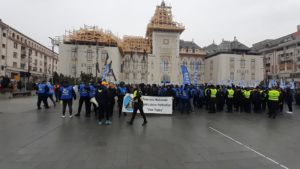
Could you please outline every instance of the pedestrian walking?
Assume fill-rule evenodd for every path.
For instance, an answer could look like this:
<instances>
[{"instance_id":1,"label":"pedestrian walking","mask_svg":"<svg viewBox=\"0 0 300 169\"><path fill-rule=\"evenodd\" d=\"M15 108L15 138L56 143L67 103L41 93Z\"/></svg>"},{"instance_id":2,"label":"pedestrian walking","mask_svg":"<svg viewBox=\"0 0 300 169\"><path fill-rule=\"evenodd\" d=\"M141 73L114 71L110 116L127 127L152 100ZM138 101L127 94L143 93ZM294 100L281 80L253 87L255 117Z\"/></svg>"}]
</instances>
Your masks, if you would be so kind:
<instances>
[{"instance_id":1,"label":"pedestrian walking","mask_svg":"<svg viewBox=\"0 0 300 169\"><path fill-rule=\"evenodd\" d=\"M143 124L143 126L147 124L147 120L143 110L143 106L142 93L138 86L136 85L134 85L133 99L134 107L133 113L131 119L128 123L128 124L132 125L133 123L138 110L139 110L140 114L142 115L143 119L144 120L142 126Z\"/></svg>"}]
</instances>

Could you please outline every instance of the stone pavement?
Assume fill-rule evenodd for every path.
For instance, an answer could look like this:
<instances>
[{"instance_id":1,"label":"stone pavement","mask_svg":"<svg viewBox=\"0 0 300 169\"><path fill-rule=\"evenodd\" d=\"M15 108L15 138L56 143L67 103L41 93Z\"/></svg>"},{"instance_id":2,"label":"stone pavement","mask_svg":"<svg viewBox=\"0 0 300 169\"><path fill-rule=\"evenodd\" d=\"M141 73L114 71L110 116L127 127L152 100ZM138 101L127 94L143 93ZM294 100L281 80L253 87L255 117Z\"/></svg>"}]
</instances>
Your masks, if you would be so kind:
<instances>
[{"instance_id":1,"label":"stone pavement","mask_svg":"<svg viewBox=\"0 0 300 169\"><path fill-rule=\"evenodd\" d=\"M299 107L295 110L293 115L283 113L275 120L266 118L266 114L243 114L237 113L229 114L225 113L207 114L205 110L198 110L190 115L182 114L175 112L173 116L148 115L148 126L142 127L142 120L139 115L132 127L125 124L129 117L119 118L115 115L112 126L99 126L94 118L60 118L61 106L47 110L36 110L36 97L0 100L0 169L278 169L288 168L293 169L300 169L300 148L299 144L300 136L300 126ZM78 105L73 105L75 111Z\"/></svg>"}]
</instances>

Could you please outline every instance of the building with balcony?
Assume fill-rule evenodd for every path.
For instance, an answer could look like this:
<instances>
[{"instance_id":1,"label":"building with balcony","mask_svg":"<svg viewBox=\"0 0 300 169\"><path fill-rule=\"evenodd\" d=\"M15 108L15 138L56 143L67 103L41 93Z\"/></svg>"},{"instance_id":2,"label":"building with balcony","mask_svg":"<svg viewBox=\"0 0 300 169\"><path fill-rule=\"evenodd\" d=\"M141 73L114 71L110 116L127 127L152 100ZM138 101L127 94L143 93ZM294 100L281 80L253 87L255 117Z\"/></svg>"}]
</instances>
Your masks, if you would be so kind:
<instances>
[{"instance_id":1,"label":"building with balcony","mask_svg":"<svg viewBox=\"0 0 300 169\"><path fill-rule=\"evenodd\" d=\"M50 79L54 71L57 71L58 66L58 54L29 37L17 30L11 27L5 23L0 20L0 44L1 42L0 51L1 56L0 61L0 76L7 76L11 78L17 80L24 80L29 75L31 80L36 81L44 79Z\"/></svg>"},{"instance_id":2,"label":"building with balcony","mask_svg":"<svg viewBox=\"0 0 300 169\"><path fill-rule=\"evenodd\" d=\"M293 80L299 83L300 81L300 25L299 25L296 32L290 34L276 39L269 39L253 44L252 50L258 52L263 56L264 60L265 75L266 79L284 79L288 81L292 81Z\"/></svg>"}]
</instances>

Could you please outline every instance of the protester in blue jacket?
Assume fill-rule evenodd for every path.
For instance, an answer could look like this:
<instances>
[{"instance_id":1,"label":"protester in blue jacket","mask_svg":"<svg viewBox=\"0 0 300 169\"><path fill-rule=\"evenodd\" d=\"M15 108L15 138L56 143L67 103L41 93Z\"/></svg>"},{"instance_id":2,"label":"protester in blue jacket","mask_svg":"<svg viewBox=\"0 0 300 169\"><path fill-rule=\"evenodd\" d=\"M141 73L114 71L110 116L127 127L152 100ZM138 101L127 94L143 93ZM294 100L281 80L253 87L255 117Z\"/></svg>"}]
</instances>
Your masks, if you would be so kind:
<instances>
[{"instance_id":1,"label":"protester in blue jacket","mask_svg":"<svg viewBox=\"0 0 300 169\"><path fill-rule=\"evenodd\" d=\"M54 93L54 89L53 84L52 86L50 82L47 82L47 86L49 89L48 94L47 92L48 96L48 99L49 97L52 102L55 108L56 104L53 98Z\"/></svg>"},{"instance_id":2,"label":"protester in blue jacket","mask_svg":"<svg viewBox=\"0 0 300 169\"><path fill-rule=\"evenodd\" d=\"M65 118L65 113L67 105L68 106L69 112L69 117L72 118L72 109L73 97L75 101L76 99L76 95L74 91L73 86L69 85L68 82L65 82L63 86L61 87L60 88L59 96L61 101L62 101L63 107L62 114L62 118Z\"/></svg>"},{"instance_id":3,"label":"protester in blue jacket","mask_svg":"<svg viewBox=\"0 0 300 169\"><path fill-rule=\"evenodd\" d=\"M46 86L46 81L41 82L43 83L38 84L37 88L37 92L36 92L38 96L37 107L39 109L41 109L41 102L45 103L44 104L44 106L47 110L49 108L47 100L48 94L49 89L47 85Z\"/></svg>"},{"instance_id":4,"label":"protester in blue jacket","mask_svg":"<svg viewBox=\"0 0 300 169\"><path fill-rule=\"evenodd\" d=\"M79 101L78 110L77 114L74 116L79 117L80 117L81 109L84 101L85 105L86 112L85 116L87 117L90 117L90 108L91 110L90 98L89 94L90 90L90 86L86 83L81 83L79 86L78 90L80 97Z\"/></svg>"}]
</instances>

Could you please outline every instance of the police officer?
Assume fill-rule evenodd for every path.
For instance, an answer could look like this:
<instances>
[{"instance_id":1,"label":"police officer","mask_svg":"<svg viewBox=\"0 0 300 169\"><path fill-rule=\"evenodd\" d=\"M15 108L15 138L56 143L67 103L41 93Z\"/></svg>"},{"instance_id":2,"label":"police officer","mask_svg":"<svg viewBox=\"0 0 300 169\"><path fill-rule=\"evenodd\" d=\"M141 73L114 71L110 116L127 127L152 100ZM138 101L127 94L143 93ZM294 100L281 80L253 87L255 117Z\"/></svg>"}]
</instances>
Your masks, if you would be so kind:
<instances>
[{"instance_id":1,"label":"police officer","mask_svg":"<svg viewBox=\"0 0 300 169\"><path fill-rule=\"evenodd\" d=\"M262 97L261 95L261 91L260 93L259 87L257 87L252 91L251 96L251 97L253 105L253 110L255 113L259 113L261 110L261 104L262 106L261 102L261 98Z\"/></svg>"},{"instance_id":2,"label":"police officer","mask_svg":"<svg viewBox=\"0 0 300 169\"><path fill-rule=\"evenodd\" d=\"M39 110L40 108L41 110L41 102L43 102L45 108L47 109L49 108L47 100L49 88L48 87L46 84L46 81L44 81L37 86L38 88L37 92L38 96L37 106Z\"/></svg>"},{"instance_id":3,"label":"police officer","mask_svg":"<svg viewBox=\"0 0 300 169\"><path fill-rule=\"evenodd\" d=\"M228 86L228 88L226 94L227 99L226 100L227 108L227 112L233 112L233 105L234 95L235 91L233 90L231 86Z\"/></svg>"},{"instance_id":4,"label":"police officer","mask_svg":"<svg viewBox=\"0 0 300 169\"><path fill-rule=\"evenodd\" d=\"M119 112L119 117L121 117L123 104L123 99L126 94L127 93L128 93L126 86L125 88L125 84L124 82L120 82L119 87L117 89L117 94L118 100L117 100ZM124 111L124 116L126 116L126 114Z\"/></svg>"},{"instance_id":5,"label":"police officer","mask_svg":"<svg viewBox=\"0 0 300 169\"><path fill-rule=\"evenodd\" d=\"M76 99L76 95L74 90L72 86L67 83L69 82L65 82L63 86L61 87L60 88L59 97L60 95L60 100L62 101L63 107L62 112L62 116L60 117L65 118L65 114L66 108L68 105L69 113L69 117L72 118L72 109L73 97L75 101Z\"/></svg>"},{"instance_id":6,"label":"police officer","mask_svg":"<svg viewBox=\"0 0 300 169\"><path fill-rule=\"evenodd\" d=\"M281 95L280 92L273 87L272 89L268 91L268 102L269 114L268 114L270 119L271 118L275 119L277 115L277 110L279 106L279 102L280 96Z\"/></svg>"},{"instance_id":7,"label":"police officer","mask_svg":"<svg viewBox=\"0 0 300 169\"><path fill-rule=\"evenodd\" d=\"M79 86L78 91L80 96L78 110L77 114L75 116L79 117L81 112L81 109L84 101L85 104L86 114L85 116L88 117L90 117L90 107L91 107L89 94L90 86L87 84L81 83Z\"/></svg>"},{"instance_id":8,"label":"police officer","mask_svg":"<svg viewBox=\"0 0 300 169\"><path fill-rule=\"evenodd\" d=\"M49 97L52 102L55 108L56 104L53 98L54 92L54 88L49 81L47 84L47 86L49 89L49 90L47 94L48 94L48 99Z\"/></svg>"},{"instance_id":9,"label":"police officer","mask_svg":"<svg viewBox=\"0 0 300 169\"><path fill-rule=\"evenodd\" d=\"M209 99L209 113L216 113L216 102L217 90L212 84L209 88L209 90L207 90L207 92Z\"/></svg>"},{"instance_id":10,"label":"police officer","mask_svg":"<svg viewBox=\"0 0 300 169\"><path fill-rule=\"evenodd\" d=\"M147 120L143 110L143 102L141 96L142 98L142 93L138 86L139 85L134 85L133 99L134 107L133 113L131 119L128 123L128 124L132 125L138 110L139 110L141 115L142 115L143 119L144 120L142 126L143 124L143 126L147 124Z\"/></svg>"},{"instance_id":11,"label":"police officer","mask_svg":"<svg viewBox=\"0 0 300 169\"><path fill-rule=\"evenodd\" d=\"M248 88L247 88L243 91L244 99L244 111L247 113L251 113L251 90Z\"/></svg>"}]
</instances>

